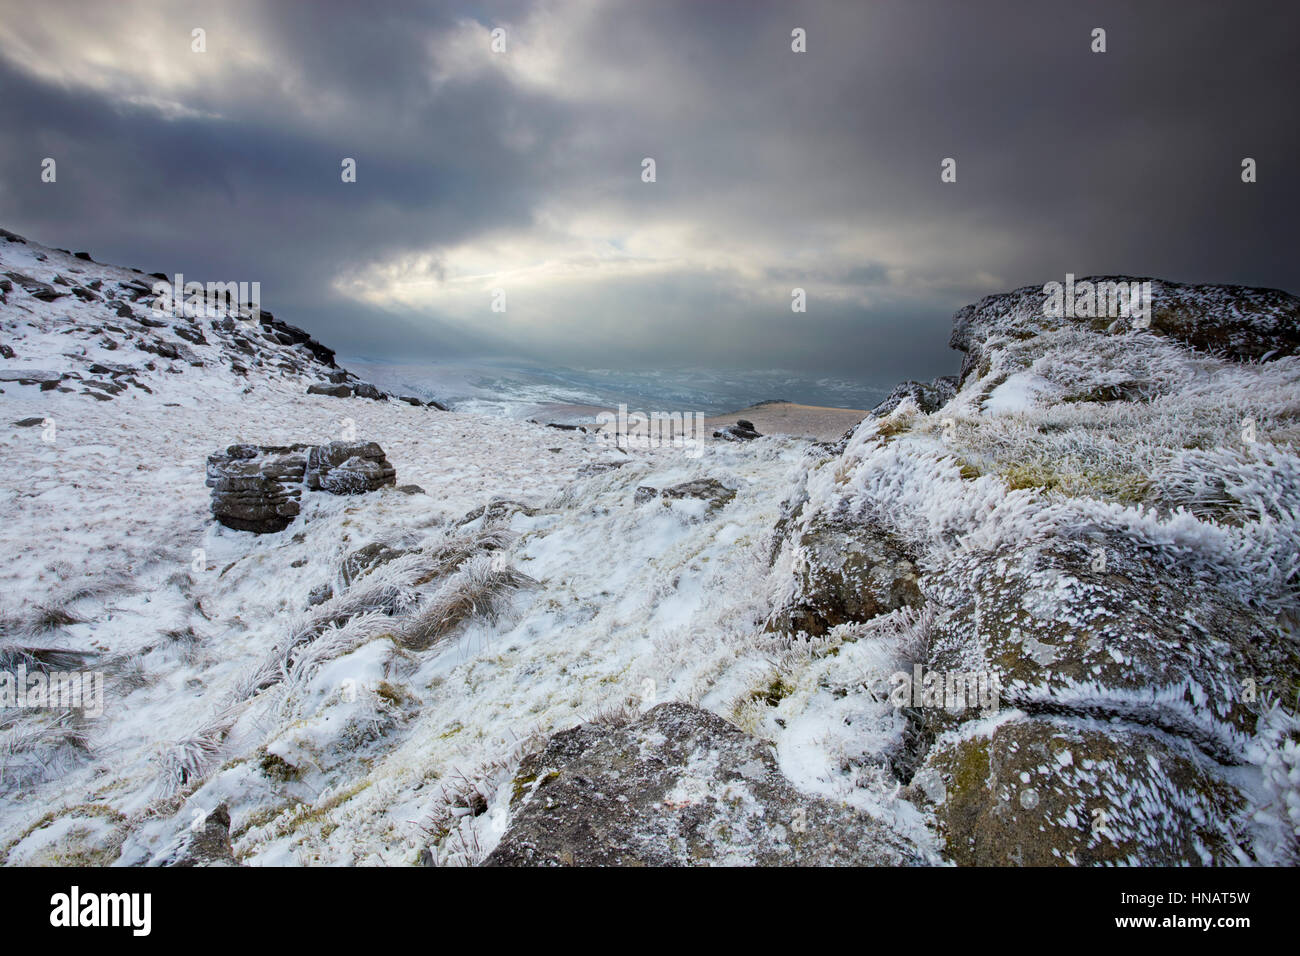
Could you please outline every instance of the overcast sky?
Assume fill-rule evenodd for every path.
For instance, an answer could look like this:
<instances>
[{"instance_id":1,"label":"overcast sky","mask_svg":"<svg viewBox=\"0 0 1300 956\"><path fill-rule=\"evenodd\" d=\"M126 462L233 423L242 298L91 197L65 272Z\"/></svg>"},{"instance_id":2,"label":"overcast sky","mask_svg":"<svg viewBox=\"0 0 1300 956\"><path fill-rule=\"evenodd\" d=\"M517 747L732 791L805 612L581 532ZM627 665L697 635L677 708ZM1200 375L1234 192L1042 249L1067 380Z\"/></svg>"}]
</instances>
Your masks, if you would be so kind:
<instances>
[{"instance_id":1,"label":"overcast sky","mask_svg":"<svg viewBox=\"0 0 1300 956\"><path fill-rule=\"evenodd\" d=\"M956 371L946 340L953 310L986 294L1095 272L1300 289L1296 34L1300 4L1285 2L900 2L758 3L563 0L535 3L72 2L0 0L0 225L47 244L89 250L96 259L211 281L260 281L263 306L348 355L413 359L513 354L566 365L610 368L712 366L817 370L879 383ZM1241 183L1242 158L1258 161L1258 183ZM57 159L57 183L40 182L42 158ZM791 313L791 288L807 290L807 313ZM356 158L357 183L341 182L342 158ZM1107 53L1091 53L1093 27L1106 29ZM957 183L941 183L940 162L956 159ZM806 30L807 53L791 51L793 28ZM490 30L504 28L506 52L492 52ZM643 158L655 159L657 182L642 182ZM505 290L506 312L492 312L492 289ZM205 30L206 53L192 52L193 29Z\"/></svg>"}]
</instances>

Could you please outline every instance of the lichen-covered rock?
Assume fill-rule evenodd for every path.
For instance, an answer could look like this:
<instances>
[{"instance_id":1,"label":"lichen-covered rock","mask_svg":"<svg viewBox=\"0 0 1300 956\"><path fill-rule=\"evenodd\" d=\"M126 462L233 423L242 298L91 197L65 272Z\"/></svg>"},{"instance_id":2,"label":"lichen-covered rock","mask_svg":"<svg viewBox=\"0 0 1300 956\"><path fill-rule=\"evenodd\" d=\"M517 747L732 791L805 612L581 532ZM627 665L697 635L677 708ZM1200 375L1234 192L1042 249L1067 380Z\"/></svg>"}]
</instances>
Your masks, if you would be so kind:
<instances>
[{"instance_id":1,"label":"lichen-covered rock","mask_svg":"<svg viewBox=\"0 0 1300 956\"><path fill-rule=\"evenodd\" d=\"M657 705L631 725L586 724L555 735L541 751L525 759L517 775L511 824L484 865L649 865L901 865L924 862L920 852L866 814L796 791L780 772L769 746L707 711L679 702Z\"/></svg>"},{"instance_id":2,"label":"lichen-covered rock","mask_svg":"<svg viewBox=\"0 0 1300 956\"><path fill-rule=\"evenodd\" d=\"M906 794L934 814L950 860L962 865L993 866L1110 865L1224 865L1250 861L1249 850L1238 842L1245 803L1241 795L1196 748L1175 739L1129 726L1008 714L939 739Z\"/></svg>"},{"instance_id":3,"label":"lichen-covered rock","mask_svg":"<svg viewBox=\"0 0 1300 956\"><path fill-rule=\"evenodd\" d=\"M1255 361L1297 354L1300 349L1300 299L1281 290L1224 285L1196 285L1119 276L1093 276L1074 280L1076 287L1086 282L1096 287L1104 283L1151 283L1150 333L1169 337L1185 345L1241 361ZM1027 286L1011 292L989 296L957 312L949 345L965 354L960 381L979 366L986 343L994 340L1023 339L1041 332L1076 324L1102 332L1114 326L1133 327L1129 319L1104 316L1049 317L1045 308L1048 297L1041 286Z\"/></svg>"},{"instance_id":4,"label":"lichen-covered rock","mask_svg":"<svg viewBox=\"0 0 1300 956\"><path fill-rule=\"evenodd\" d=\"M969 583L935 621L927 667L933 670L987 672L997 675L1003 705L1141 723L1184 737L1221 762L1238 763L1255 726L1261 696L1289 698L1300 683L1300 647L1236 594L1224 591L1212 581L1180 575L1116 536L1105 549L1091 549L1083 542L1056 541L1016 554L957 557L947 570ZM946 722L943 710L926 710L923 715L940 726Z\"/></svg>"},{"instance_id":5,"label":"lichen-covered rock","mask_svg":"<svg viewBox=\"0 0 1300 956\"><path fill-rule=\"evenodd\" d=\"M805 524L795 526L796 539L786 545L793 548L792 564L796 575L791 594L769 617L767 629L820 636L839 624L865 621L903 607L919 607L923 603L913 554L893 537L872 523L816 514Z\"/></svg>"},{"instance_id":6,"label":"lichen-covered rock","mask_svg":"<svg viewBox=\"0 0 1300 956\"><path fill-rule=\"evenodd\" d=\"M1293 821L1295 749L1287 728L1300 679L1300 520L1300 461L1294 450L1300 427L1300 299L1275 291L1153 282L1149 330L1143 316L1051 318L1040 286L988 298L956 314L952 344L967 354L961 382L939 422L935 402L908 382L826 456L809 456L806 476L781 510L772 562L779 597L768 627L785 632L836 630L830 641L859 641L867 621L900 604L918 609L917 625L890 647L904 676L939 694L893 700L905 727L887 757L890 770L933 819L951 860L965 864L1289 862L1300 857ZM1088 820L1109 820L1111 839L1099 841Z\"/></svg>"}]
</instances>

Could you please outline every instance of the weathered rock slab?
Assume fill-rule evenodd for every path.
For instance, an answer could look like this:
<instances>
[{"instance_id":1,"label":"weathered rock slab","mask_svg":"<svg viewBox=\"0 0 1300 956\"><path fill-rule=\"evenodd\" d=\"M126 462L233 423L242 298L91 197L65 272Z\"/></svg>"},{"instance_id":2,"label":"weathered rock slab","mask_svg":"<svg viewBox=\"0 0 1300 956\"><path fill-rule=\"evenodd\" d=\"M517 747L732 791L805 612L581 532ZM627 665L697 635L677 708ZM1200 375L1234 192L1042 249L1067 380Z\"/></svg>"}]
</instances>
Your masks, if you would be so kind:
<instances>
[{"instance_id":1,"label":"weathered rock slab","mask_svg":"<svg viewBox=\"0 0 1300 956\"><path fill-rule=\"evenodd\" d=\"M513 818L499 845L484 862L488 866L534 865L904 865L925 862L919 852L883 825L856 810L798 792L781 773L769 746L709 712L683 703L661 703L630 725L586 724L555 735L543 750L525 759L516 778Z\"/></svg>"}]
</instances>

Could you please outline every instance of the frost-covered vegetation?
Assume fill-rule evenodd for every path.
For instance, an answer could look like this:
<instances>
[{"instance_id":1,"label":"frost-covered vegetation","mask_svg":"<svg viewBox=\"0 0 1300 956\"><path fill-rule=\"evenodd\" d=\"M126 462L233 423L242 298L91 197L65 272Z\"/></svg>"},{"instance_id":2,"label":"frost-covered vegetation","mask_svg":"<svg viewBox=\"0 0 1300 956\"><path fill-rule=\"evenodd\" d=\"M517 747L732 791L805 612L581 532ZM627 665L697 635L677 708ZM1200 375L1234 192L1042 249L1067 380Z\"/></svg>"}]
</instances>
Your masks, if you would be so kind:
<instances>
[{"instance_id":1,"label":"frost-covered vegetation","mask_svg":"<svg viewBox=\"0 0 1300 956\"><path fill-rule=\"evenodd\" d=\"M859 428L838 455L810 469L804 490L789 501L795 513L778 565L787 571L775 621L848 618L844 594L880 594L878 612L897 602L933 615L923 663L941 673L958 668L994 672L1001 680L1004 708L996 717L918 710L911 714L904 773L918 775L907 791L934 816L949 858L964 862L1295 862L1300 831L1300 765L1295 762L1300 665L1297 631L1300 591L1300 357L1267 355L1267 361L1194 351L1158 324L1148 331L1074 323L1036 329L1021 292L983 303L986 337L960 339L972 356L959 392L944 408L925 416L910 401ZM1111 754L1121 741L1170 773L1151 778ZM827 554L871 552L906 558L865 568ZM915 589L889 587L913 579Z\"/></svg>"},{"instance_id":2,"label":"frost-covered vegetation","mask_svg":"<svg viewBox=\"0 0 1300 956\"><path fill-rule=\"evenodd\" d=\"M0 654L6 667L102 670L108 695L103 716L15 709L0 713L0 853L8 864L172 862L195 833L215 830L240 864L476 864L491 854L552 774L519 769L558 732L584 723L599 728L707 726L688 714L642 716L662 701L698 704L772 748L787 819L764 821L770 834L800 833L790 793L870 817L885 858L941 862L1294 862L1300 822L1300 738L1295 720L1299 475L1295 446L1300 360L1291 355L1213 356L1162 330L1160 309L1152 332L1059 323L1020 335L1015 302L980 304L997 321L960 324L969 362L955 398L929 415L906 397L835 446L783 438L710 443L699 459L661 448L621 453L585 434L386 401L305 393L333 371L308 348L199 319L199 329L151 327L135 274L20 242L0 243L0 270L95 294L38 299L12 283L0 305L7 380L0 382L0 549ZM212 521L204 460L237 440L271 446L331 441L346 429L381 445L401 485L351 497L303 492L301 512L283 532L254 535ZM895 705L890 676L916 668L997 672L1003 696L995 714ZM686 759L665 813L734 793L701 753ZM774 811L741 800L728 823ZM718 846L712 860L747 861L744 846Z\"/></svg>"}]
</instances>

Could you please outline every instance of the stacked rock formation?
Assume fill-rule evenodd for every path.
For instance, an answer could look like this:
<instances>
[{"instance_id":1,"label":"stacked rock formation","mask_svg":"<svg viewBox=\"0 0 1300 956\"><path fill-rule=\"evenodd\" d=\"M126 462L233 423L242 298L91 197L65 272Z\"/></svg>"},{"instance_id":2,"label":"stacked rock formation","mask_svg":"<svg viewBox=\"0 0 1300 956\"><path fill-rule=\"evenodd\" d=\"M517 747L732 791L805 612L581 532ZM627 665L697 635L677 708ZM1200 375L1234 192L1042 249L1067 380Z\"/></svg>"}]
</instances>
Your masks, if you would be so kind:
<instances>
[{"instance_id":1,"label":"stacked rock formation","mask_svg":"<svg viewBox=\"0 0 1300 956\"><path fill-rule=\"evenodd\" d=\"M300 512L302 489L338 494L361 494L395 483L395 470L377 442L335 442L324 445L259 446L239 443L207 458L207 485L212 488L212 513L223 526L259 534L283 531Z\"/></svg>"}]
</instances>

